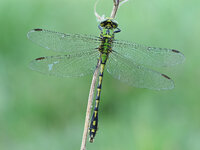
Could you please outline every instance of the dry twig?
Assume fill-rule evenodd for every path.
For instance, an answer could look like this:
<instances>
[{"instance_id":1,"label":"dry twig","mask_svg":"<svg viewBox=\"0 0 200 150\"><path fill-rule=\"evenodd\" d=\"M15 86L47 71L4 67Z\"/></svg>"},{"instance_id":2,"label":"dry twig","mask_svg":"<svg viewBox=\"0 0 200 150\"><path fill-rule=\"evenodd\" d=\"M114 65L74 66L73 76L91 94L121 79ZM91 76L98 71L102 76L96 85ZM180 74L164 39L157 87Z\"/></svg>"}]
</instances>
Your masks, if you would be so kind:
<instances>
[{"instance_id":1,"label":"dry twig","mask_svg":"<svg viewBox=\"0 0 200 150\"><path fill-rule=\"evenodd\" d=\"M112 11L110 16L111 18L115 18L117 11L119 7L120 0L113 0L113 4L114 3Z\"/></svg>"},{"instance_id":2,"label":"dry twig","mask_svg":"<svg viewBox=\"0 0 200 150\"><path fill-rule=\"evenodd\" d=\"M95 72L94 72L92 81L89 94L88 100L87 111L86 110L85 124L83 134L81 148L81 150L85 150L86 149L86 145L88 130L89 129L90 117L92 106L92 105L94 94L95 87L98 75L100 63L100 61L99 61L96 68Z\"/></svg>"},{"instance_id":3,"label":"dry twig","mask_svg":"<svg viewBox=\"0 0 200 150\"><path fill-rule=\"evenodd\" d=\"M90 117L92 105L94 94L95 87L98 75L100 63L100 60L97 65L96 69L93 75L92 83L91 84L90 91L88 99L87 111L86 112L85 123L83 135L82 140L81 149L79 150L84 150L86 149L86 145L88 130L89 129ZM113 0L114 4L113 9L111 13L111 16L110 17L114 19L116 15L118 8L124 3L128 1L129 0ZM105 17L100 17L100 16L96 11L96 6L98 2L99 1L97 0L97 2L96 2L94 7L95 13L95 15L99 21L103 19Z\"/></svg>"},{"instance_id":4,"label":"dry twig","mask_svg":"<svg viewBox=\"0 0 200 150\"><path fill-rule=\"evenodd\" d=\"M113 18L114 19L116 15L117 11L121 5L127 2L129 0L113 0L114 6L113 4L113 9L111 13L110 18Z\"/></svg>"}]
</instances>

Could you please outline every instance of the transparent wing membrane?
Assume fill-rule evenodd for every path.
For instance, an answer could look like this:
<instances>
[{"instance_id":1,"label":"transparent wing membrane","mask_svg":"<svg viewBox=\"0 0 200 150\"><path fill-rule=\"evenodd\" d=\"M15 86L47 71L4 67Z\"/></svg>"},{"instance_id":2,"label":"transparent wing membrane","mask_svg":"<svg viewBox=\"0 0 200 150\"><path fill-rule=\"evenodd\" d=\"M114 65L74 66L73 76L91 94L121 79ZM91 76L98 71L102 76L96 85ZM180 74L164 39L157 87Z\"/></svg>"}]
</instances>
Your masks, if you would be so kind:
<instances>
[{"instance_id":1,"label":"transparent wing membrane","mask_svg":"<svg viewBox=\"0 0 200 150\"><path fill-rule=\"evenodd\" d=\"M70 55L54 56L41 57L34 60L30 63L30 68L37 71L45 74L63 77L66 77L83 76L94 72L98 59L99 55L98 51L94 52L87 52L74 54Z\"/></svg>"},{"instance_id":2,"label":"transparent wing membrane","mask_svg":"<svg viewBox=\"0 0 200 150\"><path fill-rule=\"evenodd\" d=\"M91 49L91 50L96 48L98 47L100 42L98 37L86 35L74 34L67 34L51 31L43 29L36 29L29 31L27 35L30 40L41 46L45 48L50 49L57 52L68 52L70 53L79 52Z\"/></svg>"},{"instance_id":3,"label":"transparent wing membrane","mask_svg":"<svg viewBox=\"0 0 200 150\"><path fill-rule=\"evenodd\" d=\"M174 85L173 81L169 77L165 75L144 67L144 66L159 67L164 67L171 66L182 63L184 60L184 55L178 51L173 49L160 48L150 47L129 42L124 41L120 41L114 40L111 46L113 51L109 54L109 58L107 62L107 71L114 77L130 85L141 88L146 88L159 90L164 89L172 89ZM65 52L67 55L41 57L34 60L30 63L30 68L45 74L64 77L77 76L82 76L88 74L93 73L97 63L100 54L97 49L101 43L100 38L93 36L84 35L78 34L67 34L41 29L34 29L27 33L28 38L37 44L45 48L50 49L57 52Z\"/></svg>"},{"instance_id":4,"label":"transparent wing membrane","mask_svg":"<svg viewBox=\"0 0 200 150\"><path fill-rule=\"evenodd\" d=\"M151 66L160 67L164 67L171 66L182 63L184 60L184 55L178 51L173 49L159 48L153 47L149 47L142 45L137 44L124 41L117 41L117 40L113 42L113 50L119 53L125 57L129 59L129 60L141 65Z\"/></svg>"},{"instance_id":5,"label":"transparent wing membrane","mask_svg":"<svg viewBox=\"0 0 200 150\"><path fill-rule=\"evenodd\" d=\"M135 87L152 89L156 90L167 89L171 89L174 87L174 83L173 82L169 77L165 75L149 69L145 68L130 61L124 57L114 52L112 52L109 57L107 65L107 70L113 77L122 81L130 85Z\"/></svg>"}]
</instances>

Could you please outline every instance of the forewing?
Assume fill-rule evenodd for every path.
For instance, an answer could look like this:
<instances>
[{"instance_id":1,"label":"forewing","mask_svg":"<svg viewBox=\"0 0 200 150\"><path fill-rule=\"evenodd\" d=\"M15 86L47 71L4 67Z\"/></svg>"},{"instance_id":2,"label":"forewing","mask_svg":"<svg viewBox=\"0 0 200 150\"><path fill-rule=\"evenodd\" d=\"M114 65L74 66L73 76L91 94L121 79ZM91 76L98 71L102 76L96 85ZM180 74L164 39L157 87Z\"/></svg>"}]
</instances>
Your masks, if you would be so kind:
<instances>
[{"instance_id":1,"label":"forewing","mask_svg":"<svg viewBox=\"0 0 200 150\"><path fill-rule=\"evenodd\" d=\"M113 50L119 53L125 57L129 59L129 60L141 65L151 66L160 67L164 67L176 65L182 63L184 60L185 59L183 54L177 50L164 48L149 47L142 45L134 43L132 43L124 41L117 41L117 40L113 42Z\"/></svg>"},{"instance_id":2,"label":"forewing","mask_svg":"<svg viewBox=\"0 0 200 150\"><path fill-rule=\"evenodd\" d=\"M79 53L70 55L54 56L41 57L34 60L30 63L30 68L39 72L50 75L62 77L68 77L83 76L88 74L93 73L97 64L98 59L99 55L98 51L96 52L91 52Z\"/></svg>"},{"instance_id":3,"label":"forewing","mask_svg":"<svg viewBox=\"0 0 200 150\"><path fill-rule=\"evenodd\" d=\"M35 29L30 31L29 31L27 35L28 39L29 39L35 43L45 48L50 49L57 52L67 52L71 53L75 52L80 52L91 49L91 50L97 48L100 42L98 37L86 35L76 34L68 34L51 31L43 29Z\"/></svg>"},{"instance_id":4,"label":"forewing","mask_svg":"<svg viewBox=\"0 0 200 150\"><path fill-rule=\"evenodd\" d=\"M134 63L114 52L112 52L109 57L107 65L107 70L113 77L122 81L130 85L135 87L152 89L157 90L161 90L170 89L174 88L174 84L172 80L167 76L163 74L157 72L146 68L141 66Z\"/></svg>"}]
</instances>

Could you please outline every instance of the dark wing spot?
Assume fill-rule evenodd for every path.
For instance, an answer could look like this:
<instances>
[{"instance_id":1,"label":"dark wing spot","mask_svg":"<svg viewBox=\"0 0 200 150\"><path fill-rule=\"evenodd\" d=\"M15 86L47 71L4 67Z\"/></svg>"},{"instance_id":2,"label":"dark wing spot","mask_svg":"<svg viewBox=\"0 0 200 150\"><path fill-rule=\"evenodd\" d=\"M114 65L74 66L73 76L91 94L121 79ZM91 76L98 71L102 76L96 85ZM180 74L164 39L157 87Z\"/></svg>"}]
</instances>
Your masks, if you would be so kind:
<instances>
[{"instance_id":1,"label":"dark wing spot","mask_svg":"<svg viewBox=\"0 0 200 150\"><path fill-rule=\"evenodd\" d=\"M167 79L171 79L171 78L164 74L160 74Z\"/></svg>"},{"instance_id":2,"label":"dark wing spot","mask_svg":"<svg viewBox=\"0 0 200 150\"><path fill-rule=\"evenodd\" d=\"M42 60L46 58L44 57L39 57L41 58L37 58L34 60Z\"/></svg>"},{"instance_id":3,"label":"dark wing spot","mask_svg":"<svg viewBox=\"0 0 200 150\"><path fill-rule=\"evenodd\" d=\"M64 55L65 57L70 58L71 56L69 53L68 55Z\"/></svg>"},{"instance_id":4,"label":"dark wing spot","mask_svg":"<svg viewBox=\"0 0 200 150\"><path fill-rule=\"evenodd\" d=\"M34 31L42 31L42 29L34 29Z\"/></svg>"},{"instance_id":5,"label":"dark wing spot","mask_svg":"<svg viewBox=\"0 0 200 150\"><path fill-rule=\"evenodd\" d=\"M174 50L173 48L172 52L179 53L181 53L177 50Z\"/></svg>"}]
</instances>

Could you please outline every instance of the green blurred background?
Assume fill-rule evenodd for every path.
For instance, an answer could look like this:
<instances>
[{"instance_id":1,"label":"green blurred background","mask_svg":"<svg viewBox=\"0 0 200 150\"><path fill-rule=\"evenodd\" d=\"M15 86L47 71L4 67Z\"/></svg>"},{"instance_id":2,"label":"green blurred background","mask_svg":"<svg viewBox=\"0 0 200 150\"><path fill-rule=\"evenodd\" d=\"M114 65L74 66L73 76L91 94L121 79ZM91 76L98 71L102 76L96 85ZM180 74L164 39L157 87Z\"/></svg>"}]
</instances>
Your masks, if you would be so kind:
<instances>
[{"instance_id":1,"label":"green blurred background","mask_svg":"<svg viewBox=\"0 0 200 150\"><path fill-rule=\"evenodd\" d=\"M102 99L100 107L99 128L94 144L87 143L87 150L200 150L200 69L199 65L200 51L200 0L150 0L130 0L124 5L119 9L116 19L122 32L116 35L116 38L135 42L147 45L177 49L184 53L186 60L183 64L171 68L159 69L158 70L170 76L175 82L176 86L173 90L165 91L155 91L131 87L114 79L107 73L105 73L103 84ZM29 69L28 66L29 62L35 58L42 56L51 55L48 51L36 45L27 39L26 35L28 31L34 28L43 28L56 31L70 33L80 33L98 35L100 30L97 27L98 23L93 13L94 0L1 0L0 3L0 150L76 150L80 148L85 116L87 101L92 75L80 78L58 78L40 74ZM101 0L97 8L99 14L109 16L112 8L112 0Z\"/></svg>"}]
</instances>

